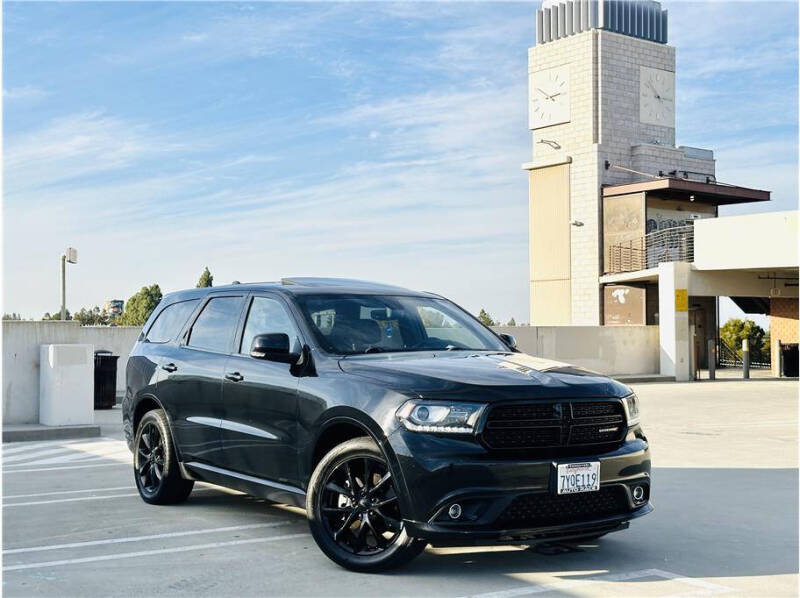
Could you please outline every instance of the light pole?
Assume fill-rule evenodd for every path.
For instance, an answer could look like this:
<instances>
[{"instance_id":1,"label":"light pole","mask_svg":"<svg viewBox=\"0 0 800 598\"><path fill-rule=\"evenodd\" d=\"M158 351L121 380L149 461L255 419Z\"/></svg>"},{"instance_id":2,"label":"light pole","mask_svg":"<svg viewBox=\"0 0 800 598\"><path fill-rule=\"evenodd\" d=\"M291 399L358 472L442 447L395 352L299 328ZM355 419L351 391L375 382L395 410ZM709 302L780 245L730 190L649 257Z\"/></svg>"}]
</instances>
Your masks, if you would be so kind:
<instances>
[{"instance_id":1,"label":"light pole","mask_svg":"<svg viewBox=\"0 0 800 598\"><path fill-rule=\"evenodd\" d=\"M77 264L77 250L69 246L61 257L61 320L66 321L66 284L65 280L66 270L66 263Z\"/></svg>"}]
</instances>

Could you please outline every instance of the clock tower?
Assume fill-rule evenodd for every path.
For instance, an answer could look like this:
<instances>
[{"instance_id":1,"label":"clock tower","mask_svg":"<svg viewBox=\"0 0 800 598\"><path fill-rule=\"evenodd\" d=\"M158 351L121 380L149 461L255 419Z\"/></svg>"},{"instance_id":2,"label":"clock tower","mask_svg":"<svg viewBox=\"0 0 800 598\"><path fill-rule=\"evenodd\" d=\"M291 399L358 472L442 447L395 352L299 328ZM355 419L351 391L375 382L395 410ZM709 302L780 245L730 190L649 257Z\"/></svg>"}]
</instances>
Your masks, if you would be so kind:
<instances>
[{"instance_id":1,"label":"clock tower","mask_svg":"<svg viewBox=\"0 0 800 598\"><path fill-rule=\"evenodd\" d=\"M531 161L522 167L529 171L530 197L530 321L532 325L598 325L603 323L603 186L651 180L664 173L682 171L689 178L708 181L714 174L713 154L709 151L675 146L675 49L668 44L668 15L658 2L647 0L544 0L537 14L536 45L528 50L529 118L533 149Z\"/></svg>"}]
</instances>

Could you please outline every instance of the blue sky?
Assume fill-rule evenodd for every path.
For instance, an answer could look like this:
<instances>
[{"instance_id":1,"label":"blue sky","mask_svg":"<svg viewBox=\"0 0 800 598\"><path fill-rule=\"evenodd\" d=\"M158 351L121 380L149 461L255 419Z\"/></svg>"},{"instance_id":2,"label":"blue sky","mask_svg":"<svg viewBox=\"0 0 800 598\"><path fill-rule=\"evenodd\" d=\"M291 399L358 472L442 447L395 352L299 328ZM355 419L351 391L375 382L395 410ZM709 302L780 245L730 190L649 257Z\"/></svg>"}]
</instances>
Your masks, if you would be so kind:
<instances>
[{"instance_id":1,"label":"blue sky","mask_svg":"<svg viewBox=\"0 0 800 598\"><path fill-rule=\"evenodd\" d=\"M330 275L373 279L444 293L476 313L482 306L499 319L528 320L527 180L520 166L531 153L526 111L526 50L534 41L535 3L5 3L3 8L4 198L4 311L35 317L59 307L58 257L67 244L79 248L79 265L69 267L68 307L75 309L129 296L143 285L158 282L166 292L193 285L207 264L218 282L276 279L288 275ZM678 49L677 102L678 143L715 149L720 181L774 190L772 205L755 209L795 209L797 198L797 12L796 3L669 2L671 43ZM752 29L756 12L762 20L759 35ZM724 209L729 215L753 208Z\"/></svg>"}]
</instances>

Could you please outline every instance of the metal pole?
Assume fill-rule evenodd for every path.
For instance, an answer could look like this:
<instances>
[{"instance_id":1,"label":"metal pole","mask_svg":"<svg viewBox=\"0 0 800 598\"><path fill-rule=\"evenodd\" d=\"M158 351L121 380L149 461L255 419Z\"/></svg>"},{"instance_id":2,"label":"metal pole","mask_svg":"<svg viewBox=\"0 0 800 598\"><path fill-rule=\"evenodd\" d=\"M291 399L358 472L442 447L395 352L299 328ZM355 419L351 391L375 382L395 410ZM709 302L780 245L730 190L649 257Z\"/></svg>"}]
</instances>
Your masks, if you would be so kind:
<instances>
[{"instance_id":1,"label":"metal pole","mask_svg":"<svg viewBox=\"0 0 800 598\"><path fill-rule=\"evenodd\" d=\"M709 380L715 380L716 355L716 344L714 339L708 339L707 344L707 356L708 368Z\"/></svg>"},{"instance_id":2,"label":"metal pole","mask_svg":"<svg viewBox=\"0 0 800 598\"><path fill-rule=\"evenodd\" d=\"M742 348L743 370L743 379L749 379L750 375L750 360L749 343L749 339L746 338L742 340Z\"/></svg>"},{"instance_id":3,"label":"metal pole","mask_svg":"<svg viewBox=\"0 0 800 598\"><path fill-rule=\"evenodd\" d=\"M62 321L66 320L66 311L65 298L66 294L65 289L65 272L66 256L62 254L61 259L61 319Z\"/></svg>"}]
</instances>

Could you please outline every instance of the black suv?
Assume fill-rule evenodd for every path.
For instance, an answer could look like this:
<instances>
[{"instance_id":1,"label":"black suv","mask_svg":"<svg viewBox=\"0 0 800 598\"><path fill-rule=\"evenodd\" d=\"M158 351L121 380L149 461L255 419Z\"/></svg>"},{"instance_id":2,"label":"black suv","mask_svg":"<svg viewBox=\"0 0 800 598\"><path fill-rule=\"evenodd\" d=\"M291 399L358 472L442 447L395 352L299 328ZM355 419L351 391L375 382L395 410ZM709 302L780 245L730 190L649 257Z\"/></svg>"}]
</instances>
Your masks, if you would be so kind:
<instances>
[{"instance_id":1,"label":"black suv","mask_svg":"<svg viewBox=\"0 0 800 598\"><path fill-rule=\"evenodd\" d=\"M351 280L296 278L276 282L188 290L167 295L147 321L127 363L127 392L123 403L125 435L134 456L135 482L144 501L156 504L178 503L189 496L195 479L221 485L271 500L305 507L312 534L325 554L344 567L362 571L380 570L406 563L430 543L436 546L501 543L528 544L559 539L593 538L628 527L628 521L651 511L649 446L639 424L637 400L629 388L608 378L574 367L518 353L513 336L497 335L459 307L438 295Z\"/></svg>"}]
</instances>

